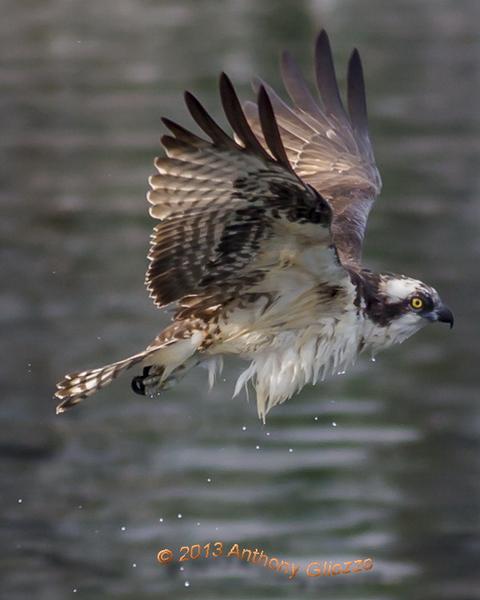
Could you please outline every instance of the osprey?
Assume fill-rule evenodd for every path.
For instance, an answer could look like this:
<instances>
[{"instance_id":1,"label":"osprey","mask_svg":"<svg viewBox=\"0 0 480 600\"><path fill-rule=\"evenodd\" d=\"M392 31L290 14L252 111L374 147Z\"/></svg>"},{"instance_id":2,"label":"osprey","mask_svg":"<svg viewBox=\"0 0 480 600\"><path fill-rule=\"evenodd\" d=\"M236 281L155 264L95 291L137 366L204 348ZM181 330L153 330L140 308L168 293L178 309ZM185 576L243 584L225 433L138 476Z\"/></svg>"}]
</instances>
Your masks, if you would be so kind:
<instances>
[{"instance_id":1,"label":"osprey","mask_svg":"<svg viewBox=\"0 0 480 600\"><path fill-rule=\"evenodd\" d=\"M237 380L234 396L251 381L256 391L258 415L264 420L270 409L286 400L307 384L348 369L363 351L374 353L406 339L427 323L437 321L453 324L453 316L434 288L409 277L388 273L377 274L361 266L361 255L368 214L381 188L368 131L363 72L357 49L352 52L348 66L347 111L339 94L328 36L323 30L316 39L315 68L319 97L314 97L290 53L283 53L281 64L283 80L292 102L289 106L262 80L255 81L256 100L242 106L227 75L220 76L220 101L234 137L224 131L190 92L184 94L189 112L208 139L198 136L167 118L162 120L172 134L161 137L166 156L154 160L158 173L150 177L150 215L159 221L152 234L146 285L156 306L175 305L174 321L138 354L100 368L70 374L57 384L58 413L62 413L109 383L132 366L144 367L142 374L133 378L132 389L141 395L167 389L195 365L206 363L211 385L222 366L222 355L236 355L251 362Z\"/></svg>"}]
</instances>

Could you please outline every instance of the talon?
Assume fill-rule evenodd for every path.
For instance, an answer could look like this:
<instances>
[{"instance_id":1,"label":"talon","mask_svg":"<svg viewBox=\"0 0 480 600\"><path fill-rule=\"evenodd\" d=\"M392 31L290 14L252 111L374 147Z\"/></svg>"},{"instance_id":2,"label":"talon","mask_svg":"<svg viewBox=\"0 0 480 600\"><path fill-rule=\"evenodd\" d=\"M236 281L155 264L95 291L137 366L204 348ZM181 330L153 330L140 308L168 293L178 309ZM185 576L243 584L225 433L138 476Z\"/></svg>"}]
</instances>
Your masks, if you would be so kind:
<instances>
[{"instance_id":1,"label":"talon","mask_svg":"<svg viewBox=\"0 0 480 600\"><path fill-rule=\"evenodd\" d=\"M132 380L131 384L132 390L136 393L140 395L145 395L145 386L143 381L144 377L145 376L137 376L132 379ZM145 369L149 369L149 367L147 367L143 370L145 371Z\"/></svg>"}]
</instances>

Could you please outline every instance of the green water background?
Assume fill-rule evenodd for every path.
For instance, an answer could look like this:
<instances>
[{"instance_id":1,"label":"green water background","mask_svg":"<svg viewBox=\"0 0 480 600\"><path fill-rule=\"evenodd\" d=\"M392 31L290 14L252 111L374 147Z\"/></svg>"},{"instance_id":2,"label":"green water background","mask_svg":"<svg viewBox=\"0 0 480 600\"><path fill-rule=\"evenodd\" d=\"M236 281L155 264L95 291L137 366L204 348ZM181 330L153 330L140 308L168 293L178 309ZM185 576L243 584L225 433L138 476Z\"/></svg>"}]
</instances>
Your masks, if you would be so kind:
<instances>
[{"instance_id":1,"label":"green water background","mask_svg":"<svg viewBox=\"0 0 480 600\"><path fill-rule=\"evenodd\" d=\"M480 4L473 0L208 1L204 0L2 0L0 28L0 94L1 376L0 443L1 458L0 596L10 600L39 599L282 598L468 600L480 597L479 294L479 126ZM56 418L51 394L55 381L67 371L100 365L138 350L158 333L169 317L153 308L143 287L150 222L145 204L146 181L159 148L162 114L188 124L181 96L185 88L195 91L220 120L216 75L223 69L234 79L243 98L250 96L249 78L257 73L279 87L278 53L290 47L310 75L313 39L321 25L329 29L342 85L348 53L355 44L365 61L372 135L385 189L370 219L364 261L373 268L414 275L437 287L457 316L454 330L433 325L371 363L366 356L350 373L305 391L272 413L265 427L257 420L254 402L230 396L242 363L230 361L214 391L207 393L206 373L199 368L180 385L157 401L134 396L124 378L77 410ZM329 578L287 577L237 560L204 560L161 567L155 560L157 550L220 539L305 565L312 560L375 559L371 573Z\"/></svg>"}]
</instances>

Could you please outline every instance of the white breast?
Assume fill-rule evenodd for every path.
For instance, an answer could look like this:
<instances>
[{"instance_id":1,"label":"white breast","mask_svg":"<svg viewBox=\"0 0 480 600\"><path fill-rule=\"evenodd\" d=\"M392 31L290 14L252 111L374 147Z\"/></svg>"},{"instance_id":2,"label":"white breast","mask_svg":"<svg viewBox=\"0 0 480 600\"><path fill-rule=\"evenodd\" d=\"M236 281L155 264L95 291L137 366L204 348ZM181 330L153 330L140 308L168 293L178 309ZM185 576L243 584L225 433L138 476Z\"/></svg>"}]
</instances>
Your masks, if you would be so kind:
<instances>
[{"instance_id":1,"label":"white breast","mask_svg":"<svg viewBox=\"0 0 480 600\"><path fill-rule=\"evenodd\" d=\"M219 323L221 332L218 341L211 353L234 353L252 361L250 365L239 377L235 389L235 396L251 380L256 390L258 414L263 420L272 407L287 400L307 383L314 383L330 374L345 371L356 359L360 342L363 317L358 315L355 305L356 290L349 277L336 261L331 248L325 246L303 247L283 243L280 249L271 247L263 256L261 266L266 269L266 276L251 292L270 295L270 302L263 298L228 313L223 321Z\"/></svg>"},{"instance_id":2,"label":"white breast","mask_svg":"<svg viewBox=\"0 0 480 600\"><path fill-rule=\"evenodd\" d=\"M285 401L302 388L307 383L313 384L329 375L343 372L352 365L358 355L359 339L359 318L353 310L344 313L341 319L331 317L319 320L316 324L297 330L282 331L273 336L269 345L244 357L253 359L250 365L237 380L234 395L237 395L251 379L256 390L258 415L263 419L272 407Z\"/></svg>"}]
</instances>

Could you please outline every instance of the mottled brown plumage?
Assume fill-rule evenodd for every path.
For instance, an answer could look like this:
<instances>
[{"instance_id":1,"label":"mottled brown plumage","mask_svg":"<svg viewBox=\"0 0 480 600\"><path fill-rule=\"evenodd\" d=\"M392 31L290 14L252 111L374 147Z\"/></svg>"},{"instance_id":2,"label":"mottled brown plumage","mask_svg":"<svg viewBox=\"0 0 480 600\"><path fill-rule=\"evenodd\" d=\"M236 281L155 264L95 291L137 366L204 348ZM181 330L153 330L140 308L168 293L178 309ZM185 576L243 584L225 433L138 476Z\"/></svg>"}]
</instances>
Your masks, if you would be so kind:
<instances>
[{"instance_id":1,"label":"mottled brown plumage","mask_svg":"<svg viewBox=\"0 0 480 600\"><path fill-rule=\"evenodd\" d=\"M201 137L169 119L162 120L171 133L161 137L166 156L155 159L157 174L150 176L150 215L159 221L152 234L146 285L155 304L161 307L175 302L174 322L141 353L101 368L68 375L57 386L58 412L62 412L109 383L123 371L135 365L143 366L143 373L132 380L133 389L139 393L169 388L190 368L208 359L212 383L223 354L235 354L252 362L236 383L235 394L252 379L256 388L258 413L262 417L306 384L350 366L365 348L373 352L407 338L428 320L454 321L450 311L443 307L435 290L415 280L391 275L376 275L362 268L361 253L368 214L381 185L368 132L364 79L359 54L354 49L348 65L346 111L338 87L327 33L321 31L315 45L315 71L319 97L315 99L290 53L282 56L282 76L293 105L289 107L265 82L256 81L257 99L242 106L229 78L223 73L220 78L220 99L233 136L223 130L189 91L184 96L190 114L205 136Z\"/></svg>"},{"instance_id":2,"label":"mottled brown plumage","mask_svg":"<svg viewBox=\"0 0 480 600\"><path fill-rule=\"evenodd\" d=\"M284 219L293 222L323 223L326 228L330 225L331 213L330 206L317 192L301 181L291 168L279 132L270 100L263 87L258 91L259 126L269 152L262 147L246 120L240 102L228 77L223 73L219 81L222 104L238 142L227 136L206 112L198 100L189 93L187 104L193 116L211 140L204 141L168 119L164 121L175 136L162 136L162 143L169 158L158 158L155 163L160 175L150 177L151 190L147 197L151 204L150 215L163 221L155 228L149 255L150 263L146 279L147 287L156 305L162 306L190 295L218 295L218 287L228 297L231 289L236 291L258 280L262 273L251 265L263 242L273 235L274 221Z\"/></svg>"}]
</instances>

